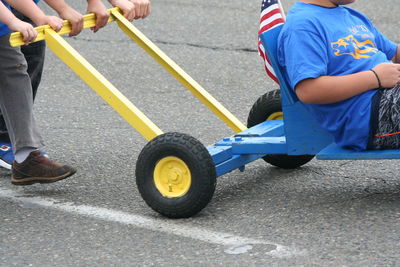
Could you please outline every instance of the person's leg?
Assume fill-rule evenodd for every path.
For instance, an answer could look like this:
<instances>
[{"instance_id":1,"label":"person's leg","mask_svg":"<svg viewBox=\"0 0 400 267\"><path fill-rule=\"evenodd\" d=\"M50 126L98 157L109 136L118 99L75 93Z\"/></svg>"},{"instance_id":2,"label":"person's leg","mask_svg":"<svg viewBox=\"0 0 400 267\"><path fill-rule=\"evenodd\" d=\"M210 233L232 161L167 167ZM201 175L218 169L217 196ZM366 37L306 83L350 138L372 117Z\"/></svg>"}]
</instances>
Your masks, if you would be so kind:
<instances>
[{"instance_id":1,"label":"person's leg","mask_svg":"<svg viewBox=\"0 0 400 267\"><path fill-rule=\"evenodd\" d=\"M44 40L42 41L35 42L28 45L21 46L21 50L27 62L28 67L27 71L31 80L32 90L32 95L34 100L41 80L42 75L45 57L46 44ZM31 19L30 19L21 13L16 10L13 10L13 14L18 18L22 20L35 26Z\"/></svg>"},{"instance_id":2,"label":"person's leg","mask_svg":"<svg viewBox=\"0 0 400 267\"><path fill-rule=\"evenodd\" d=\"M379 106L378 119L377 128L372 141L373 145L372 149L396 149L400 148L400 84L391 89L386 89L381 91L382 94L380 99Z\"/></svg>"},{"instance_id":3,"label":"person's leg","mask_svg":"<svg viewBox=\"0 0 400 267\"><path fill-rule=\"evenodd\" d=\"M9 45L9 34L4 36L0 37L0 86L0 107L6 123L13 148L14 154L20 149L24 147L39 147L43 145L42 140L36 125L33 115L33 100L30 77L27 73L27 64L25 59L19 48L14 48Z\"/></svg>"},{"instance_id":4,"label":"person's leg","mask_svg":"<svg viewBox=\"0 0 400 267\"><path fill-rule=\"evenodd\" d=\"M35 183L48 183L57 181L68 177L74 174L76 170L67 165L61 164L50 160L43 156L37 148L43 145L42 139L37 128L33 115L33 100L30 80L27 71L27 66L26 61L19 48L14 48L9 45L9 35L10 34L0 37L0 109L2 110L13 148L14 155L21 155L19 162L14 161L12 165L12 171L11 182L16 185L27 185ZM26 155L27 150L33 151Z\"/></svg>"},{"instance_id":5,"label":"person's leg","mask_svg":"<svg viewBox=\"0 0 400 267\"><path fill-rule=\"evenodd\" d=\"M0 143L2 143L4 145L10 144L11 142L6 125L3 115L0 112Z\"/></svg>"},{"instance_id":6,"label":"person's leg","mask_svg":"<svg viewBox=\"0 0 400 267\"><path fill-rule=\"evenodd\" d=\"M43 70L45 55L45 50L46 46L45 41L39 41L31 44L22 46L21 50L27 62L27 71L31 80L32 94L34 100L41 80ZM6 145L11 142L5 122L0 110L0 143L4 143ZM14 15L20 19L33 25L35 24L28 18L21 13L15 10L13 10Z\"/></svg>"}]
</instances>

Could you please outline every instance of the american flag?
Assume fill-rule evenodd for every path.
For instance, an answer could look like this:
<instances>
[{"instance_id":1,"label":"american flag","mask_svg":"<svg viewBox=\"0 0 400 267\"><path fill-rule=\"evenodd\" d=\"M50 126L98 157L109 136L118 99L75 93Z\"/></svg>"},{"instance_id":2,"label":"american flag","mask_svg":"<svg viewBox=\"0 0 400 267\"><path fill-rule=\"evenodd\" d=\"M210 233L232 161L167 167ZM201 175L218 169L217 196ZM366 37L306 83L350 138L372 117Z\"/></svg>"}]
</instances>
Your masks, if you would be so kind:
<instances>
[{"instance_id":1,"label":"american flag","mask_svg":"<svg viewBox=\"0 0 400 267\"><path fill-rule=\"evenodd\" d=\"M261 9L260 22L259 35L267 31L284 23L285 19L279 4L278 0L263 0L262 3ZM264 48L259 37L258 42L258 48L260 56L263 58L265 69L269 77L278 83L278 80L267 56Z\"/></svg>"}]
</instances>

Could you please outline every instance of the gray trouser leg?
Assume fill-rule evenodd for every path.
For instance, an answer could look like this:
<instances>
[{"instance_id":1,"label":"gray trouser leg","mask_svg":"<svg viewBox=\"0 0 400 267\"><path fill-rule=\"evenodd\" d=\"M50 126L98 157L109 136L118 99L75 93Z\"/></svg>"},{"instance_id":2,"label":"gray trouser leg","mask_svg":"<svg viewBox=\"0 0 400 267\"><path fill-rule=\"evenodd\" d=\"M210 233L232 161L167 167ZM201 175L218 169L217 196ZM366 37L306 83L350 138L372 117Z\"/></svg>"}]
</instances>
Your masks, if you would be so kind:
<instances>
[{"instance_id":1,"label":"gray trouser leg","mask_svg":"<svg viewBox=\"0 0 400 267\"><path fill-rule=\"evenodd\" d=\"M42 140L36 125L33 115L33 99L31 81L27 72L27 63L19 47L14 48L9 45L9 34L0 37L0 108L5 120L6 124L13 147L14 153L23 147L39 147L43 145Z\"/></svg>"},{"instance_id":2,"label":"gray trouser leg","mask_svg":"<svg viewBox=\"0 0 400 267\"><path fill-rule=\"evenodd\" d=\"M32 88L33 95L33 99L35 99L36 92L40 83L43 70L44 61L45 55L45 50L46 46L45 41L39 41L31 44L22 46L20 51L23 53L28 65L28 73L30 77ZM10 142L10 139L6 125L0 110L0 142ZM14 15L18 18L30 24L34 25L32 21L21 13L15 10L13 10Z\"/></svg>"}]
</instances>

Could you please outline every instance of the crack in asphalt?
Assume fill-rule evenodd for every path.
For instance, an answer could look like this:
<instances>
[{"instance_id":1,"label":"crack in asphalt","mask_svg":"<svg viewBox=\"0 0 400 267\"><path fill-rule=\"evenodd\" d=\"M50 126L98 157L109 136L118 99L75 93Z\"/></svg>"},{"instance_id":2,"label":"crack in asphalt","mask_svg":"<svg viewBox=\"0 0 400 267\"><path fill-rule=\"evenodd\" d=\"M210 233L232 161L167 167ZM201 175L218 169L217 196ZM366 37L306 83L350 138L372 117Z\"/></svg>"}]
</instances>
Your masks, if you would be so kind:
<instances>
[{"instance_id":1,"label":"crack in asphalt","mask_svg":"<svg viewBox=\"0 0 400 267\"><path fill-rule=\"evenodd\" d=\"M217 51L234 51L245 52L249 52L253 53L254 52L258 52L257 49L245 48L231 48L214 46L210 46L198 44L190 43L177 43L157 40L154 42L167 45L185 45L194 47L198 48L202 48L209 49Z\"/></svg>"},{"instance_id":2,"label":"crack in asphalt","mask_svg":"<svg viewBox=\"0 0 400 267\"><path fill-rule=\"evenodd\" d=\"M203 49L207 49L217 51L233 51L237 52L254 53L258 53L258 50L256 49L244 47L245 48L231 48L225 47L211 46L199 44L191 43L163 41L161 40L153 40L154 43L159 44L175 46L182 46L180 45L194 47ZM95 40L87 38L75 37L71 37L75 40L80 41L92 42L111 43L117 43L115 42L124 43L130 43L133 41L129 40L111 40L97 39Z\"/></svg>"}]
</instances>

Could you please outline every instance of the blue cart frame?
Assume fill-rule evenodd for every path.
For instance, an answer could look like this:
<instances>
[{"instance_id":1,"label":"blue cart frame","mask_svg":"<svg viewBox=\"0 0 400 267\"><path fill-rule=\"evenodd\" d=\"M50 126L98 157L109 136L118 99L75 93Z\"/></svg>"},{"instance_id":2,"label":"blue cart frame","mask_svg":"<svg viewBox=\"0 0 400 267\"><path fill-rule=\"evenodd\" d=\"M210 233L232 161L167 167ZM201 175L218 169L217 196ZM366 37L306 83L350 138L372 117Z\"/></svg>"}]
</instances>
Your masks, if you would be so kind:
<instances>
[{"instance_id":1,"label":"blue cart frame","mask_svg":"<svg viewBox=\"0 0 400 267\"><path fill-rule=\"evenodd\" d=\"M316 158L322 160L377 159L396 159L400 158L400 150L382 150L366 151L360 152L339 147L333 141L332 135L318 125L316 121L308 112L289 86L277 61L277 38L283 26L281 25L260 35L260 37L272 66L279 81L283 113L283 120L273 120L267 121L246 130L232 137L223 139L212 146L206 147L215 162L217 177L238 168L243 169L244 165L268 154L309 155L316 155Z\"/></svg>"},{"instance_id":2,"label":"blue cart frame","mask_svg":"<svg viewBox=\"0 0 400 267\"><path fill-rule=\"evenodd\" d=\"M273 165L284 168L294 168L305 164L315 156L321 160L388 159L395 159L400 158L400 150L377 150L360 152L339 147L334 143L332 135L322 128L306 109L288 85L277 62L277 39L283 24L259 35L280 85L280 108L283 113L283 120L268 120L263 114L260 118L262 122L231 137L224 138L213 145L205 147L193 137L179 133L169 133L158 136L149 142L143 149L136 164L136 182L140 193L148 205L156 211L165 216L172 218L190 217L202 210L210 201L214 193L217 177L237 169L243 171L246 164L256 160L262 158ZM265 108L264 103L257 101L253 108L261 103L260 107Z\"/></svg>"}]
</instances>

